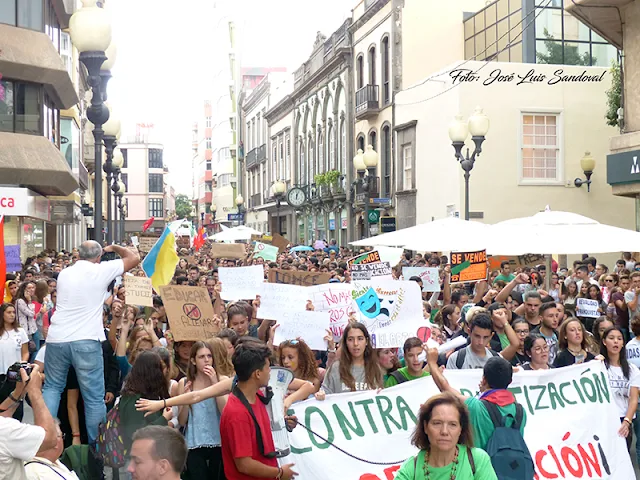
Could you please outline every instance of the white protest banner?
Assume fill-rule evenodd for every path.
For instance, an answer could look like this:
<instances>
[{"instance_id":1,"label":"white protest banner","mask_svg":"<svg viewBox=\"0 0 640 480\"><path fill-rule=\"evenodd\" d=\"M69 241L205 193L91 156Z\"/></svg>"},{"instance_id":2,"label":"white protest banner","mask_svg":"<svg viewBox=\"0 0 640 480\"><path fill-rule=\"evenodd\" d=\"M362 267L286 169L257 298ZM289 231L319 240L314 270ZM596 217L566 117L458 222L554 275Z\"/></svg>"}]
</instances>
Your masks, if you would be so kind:
<instances>
[{"instance_id":1,"label":"white protest banner","mask_svg":"<svg viewBox=\"0 0 640 480\"><path fill-rule=\"evenodd\" d=\"M286 284L268 283L262 283L260 293L260 306L258 309L258 318L263 319L280 320L283 311L305 311L307 300L311 299L306 297L307 287Z\"/></svg>"},{"instance_id":2,"label":"white protest banner","mask_svg":"<svg viewBox=\"0 0 640 480\"><path fill-rule=\"evenodd\" d=\"M550 370L524 371L515 374L510 389L524 408L527 418L524 437L530 451L537 473L536 479L591 480L628 480L636 478L624 439L617 434L620 422L603 363L595 362ZM290 412L296 415L299 422L351 454L369 461L387 463L387 466L373 465L349 458L299 425L289 435L292 454L280 460L281 464L294 463L300 478L306 480L391 480L402 463L417 452L410 442L419 408L430 396L439 393L431 378L426 377L383 390L379 395L375 390L329 395L323 403L314 399L294 404ZM482 370L453 370L445 373L451 385L466 395L475 395L482 375Z\"/></svg>"},{"instance_id":3,"label":"white protest banner","mask_svg":"<svg viewBox=\"0 0 640 480\"><path fill-rule=\"evenodd\" d=\"M356 311L356 318L365 325L371 335L373 348L395 348L402 347L407 338L417 336L420 328L424 326L425 322L423 315L421 294L419 285L413 281L377 280L375 279L370 281L352 282L353 307Z\"/></svg>"},{"instance_id":4,"label":"white protest banner","mask_svg":"<svg viewBox=\"0 0 640 480\"><path fill-rule=\"evenodd\" d=\"M355 311L353 305L351 284L337 283L328 283L330 284L319 285L308 288L307 294L312 302L316 312L325 312L329 313L330 321L330 329L336 341L340 338L348 323L349 315Z\"/></svg>"},{"instance_id":5,"label":"white protest banner","mask_svg":"<svg viewBox=\"0 0 640 480\"><path fill-rule=\"evenodd\" d=\"M598 301L590 299L584 298L576 298L576 316L581 317L598 318L602 315L597 311L600 305Z\"/></svg>"},{"instance_id":6,"label":"white protest banner","mask_svg":"<svg viewBox=\"0 0 640 480\"><path fill-rule=\"evenodd\" d=\"M148 306L153 307L153 299L152 282L151 278L134 276L130 275L124 275L125 299L126 305L139 306Z\"/></svg>"},{"instance_id":7,"label":"white protest banner","mask_svg":"<svg viewBox=\"0 0 640 480\"><path fill-rule=\"evenodd\" d=\"M264 280L264 268L260 265L244 267L220 267L218 270L220 283L222 284L221 298L230 301L255 299L257 294L259 294Z\"/></svg>"},{"instance_id":8,"label":"white protest banner","mask_svg":"<svg viewBox=\"0 0 640 480\"><path fill-rule=\"evenodd\" d=\"M285 311L281 312L278 318L279 327L275 329L274 340L274 345L278 345L283 341L287 340L300 339L304 340L310 349L324 351L327 349L327 343L323 338L327 335L326 331L329 327L330 322L328 313L324 312L305 311Z\"/></svg>"},{"instance_id":9,"label":"white protest banner","mask_svg":"<svg viewBox=\"0 0 640 480\"><path fill-rule=\"evenodd\" d=\"M358 264L350 265L351 277L352 281L361 280L370 280L373 278L393 280L390 262L378 262L380 263Z\"/></svg>"},{"instance_id":10,"label":"white protest banner","mask_svg":"<svg viewBox=\"0 0 640 480\"><path fill-rule=\"evenodd\" d=\"M438 268L422 267L403 267L402 274L405 280L409 280L410 278L415 276L420 278L423 283L423 292L440 292L440 280Z\"/></svg>"}]
</instances>

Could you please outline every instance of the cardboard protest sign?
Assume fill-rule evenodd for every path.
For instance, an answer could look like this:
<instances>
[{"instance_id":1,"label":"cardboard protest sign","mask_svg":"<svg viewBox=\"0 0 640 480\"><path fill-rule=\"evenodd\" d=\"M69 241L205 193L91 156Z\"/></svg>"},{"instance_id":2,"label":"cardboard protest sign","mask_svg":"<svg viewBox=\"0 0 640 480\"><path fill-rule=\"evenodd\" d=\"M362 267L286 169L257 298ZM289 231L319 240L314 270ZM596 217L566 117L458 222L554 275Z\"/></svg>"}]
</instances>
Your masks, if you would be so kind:
<instances>
[{"instance_id":1,"label":"cardboard protest sign","mask_svg":"<svg viewBox=\"0 0 640 480\"><path fill-rule=\"evenodd\" d=\"M278 248L279 252L280 253L284 252L289 245L290 243L286 238L281 235L275 232L272 236L271 245L272 245Z\"/></svg>"},{"instance_id":2,"label":"cardboard protest sign","mask_svg":"<svg viewBox=\"0 0 640 480\"><path fill-rule=\"evenodd\" d=\"M260 265L244 267L221 267L218 269L219 279L222 285L221 298L224 300L244 300L255 299L257 294L259 294L262 285L264 281L264 268Z\"/></svg>"},{"instance_id":3,"label":"cardboard protest sign","mask_svg":"<svg viewBox=\"0 0 640 480\"><path fill-rule=\"evenodd\" d=\"M165 307L171 330L175 341L190 341L205 340L214 336L219 332L220 326L213 321L214 313L211 299L206 288L186 286L167 285L160 287L160 293Z\"/></svg>"},{"instance_id":4,"label":"cardboard protest sign","mask_svg":"<svg viewBox=\"0 0 640 480\"><path fill-rule=\"evenodd\" d=\"M330 328L335 340L341 337L348 323L349 316L356 311L353 306L352 289L351 284L339 283L330 283L328 284L308 287L306 294L312 302L316 312L328 312L330 319Z\"/></svg>"},{"instance_id":5,"label":"cardboard protest sign","mask_svg":"<svg viewBox=\"0 0 640 480\"><path fill-rule=\"evenodd\" d=\"M225 259L244 259L246 256L246 249L245 244L237 243L228 244L220 243L212 243L209 254L212 258Z\"/></svg>"},{"instance_id":6,"label":"cardboard protest sign","mask_svg":"<svg viewBox=\"0 0 640 480\"><path fill-rule=\"evenodd\" d=\"M262 258L268 261L276 261L278 254L278 249L277 247L260 242L256 242L254 250L254 258Z\"/></svg>"},{"instance_id":7,"label":"cardboard protest sign","mask_svg":"<svg viewBox=\"0 0 640 480\"><path fill-rule=\"evenodd\" d=\"M311 286L325 284L333 277L328 273L287 270L277 269L269 269L268 280L271 283L279 283L303 286Z\"/></svg>"},{"instance_id":8,"label":"cardboard protest sign","mask_svg":"<svg viewBox=\"0 0 640 480\"><path fill-rule=\"evenodd\" d=\"M4 248L6 267L6 272L18 272L22 270L22 265L20 255L20 245L5 245Z\"/></svg>"},{"instance_id":9,"label":"cardboard protest sign","mask_svg":"<svg viewBox=\"0 0 640 480\"><path fill-rule=\"evenodd\" d=\"M470 282L484 280L487 278L487 259L486 250L472 252L451 252L451 283Z\"/></svg>"},{"instance_id":10,"label":"cardboard protest sign","mask_svg":"<svg viewBox=\"0 0 640 480\"><path fill-rule=\"evenodd\" d=\"M599 301L585 298L576 298L576 316L581 317L598 318L602 315L598 311L600 306Z\"/></svg>"},{"instance_id":11,"label":"cardboard protest sign","mask_svg":"<svg viewBox=\"0 0 640 480\"><path fill-rule=\"evenodd\" d=\"M279 320L283 311L305 311L307 301L312 299L307 297L307 287L303 287L294 285L271 283L262 283L260 293L260 306L258 309L258 318L263 319Z\"/></svg>"},{"instance_id":12,"label":"cardboard protest sign","mask_svg":"<svg viewBox=\"0 0 640 480\"><path fill-rule=\"evenodd\" d=\"M392 279L392 269L389 262L378 262L380 263L355 264L350 267L352 281L361 280L370 280L373 278L388 279Z\"/></svg>"},{"instance_id":13,"label":"cardboard protest sign","mask_svg":"<svg viewBox=\"0 0 640 480\"><path fill-rule=\"evenodd\" d=\"M408 280L412 277L417 276L423 281L423 292L436 292L440 291L440 280L438 268L426 267L403 267L402 273L404 280Z\"/></svg>"},{"instance_id":14,"label":"cardboard protest sign","mask_svg":"<svg viewBox=\"0 0 640 480\"><path fill-rule=\"evenodd\" d=\"M489 256L488 258L490 271L499 270L503 261L508 261L513 270L517 268L528 266L530 267L542 264L544 264L546 260L544 255L534 254L526 254L528 255L512 256Z\"/></svg>"},{"instance_id":15,"label":"cardboard protest sign","mask_svg":"<svg viewBox=\"0 0 640 480\"><path fill-rule=\"evenodd\" d=\"M302 310L304 311L285 311L281 312L278 318L279 327L275 329L274 340L274 344L277 345L286 340L301 339L305 341L310 349L324 351L327 347L327 343L323 338L327 335L326 331L329 327L330 322L328 313Z\"/></svg>"},{"instance_id":16,"label":"cardboard protest sign","mask_svg":"<svg viewBox=\"0 0 640 480\"><path fill-rule=\"evenodd\" d=\"M157 241L159 239L155 237L139 237L139 243L138 248L141 252L145 253L149 253Z\"/></svg>"},{"instance_id":17,"label":"cardboard protest sign","mask_svg":"<svg viewBox=\"0 0 640 480\"><path fill-rule=\"evenodd\" d=\"M356 264L366 264L380 262L381 258L378 251L374 250L352 258L348 260L348 266Z\"/></svg>"},{"instance_id":18,"label":"cardboard protest sign","mask_svg":"<svg viewBox=\"0 0 640 480\"><path fill-rule=\"evenodd\" d=\"M423 326L425 322L422 310L422 301L420 287L415 281L375 280L368 281L351 282L352 289L353 307L356 312L356 316L369 330L374 348L395 348L402 347L407 338L417 336L419 328Z\"/></svg>"},{"instance_id":19,"label":"cardboard protest sign","mask_svg":"<svg viewBox=\"0 0 640 480\"><path fill-rule=\"evenodd\" d=\"M624 439L617 434L620 420L604 364L595 360L589 363L556 369L516 372L509 388L526 412L527 420L524 434L539 480L555 479L572 480L628 480L636 478ZM333 446L303 428L296 428L289 435L292 454L282 461L294 464L300 478L307 480L346 479L362 479L375 480L392 479L402 463L416 454L417 450L410 442L416 426L416 414L429 397L440 393L430 376L397 385L377 394L376 389L331 395L321 402L313 399L293 404L292 413L306 426L357 457L381 464L375 465L339 454ZM475 396L482 376L482 369L456 370L446 369L444 374L451 386L469 397Z\"/></svg>"},{"instance_id":20,"label":"cardboard protest sign","mask_svg":"<svg viewBox=\"0 0 640 480\"><path fill-rule=\"evenodd\" d=\"M152 282L151 278L134 276L130 275L124 275L125 299L126 305L143 306L153 306L153 297Z\"/></svg>"}]
</instances>

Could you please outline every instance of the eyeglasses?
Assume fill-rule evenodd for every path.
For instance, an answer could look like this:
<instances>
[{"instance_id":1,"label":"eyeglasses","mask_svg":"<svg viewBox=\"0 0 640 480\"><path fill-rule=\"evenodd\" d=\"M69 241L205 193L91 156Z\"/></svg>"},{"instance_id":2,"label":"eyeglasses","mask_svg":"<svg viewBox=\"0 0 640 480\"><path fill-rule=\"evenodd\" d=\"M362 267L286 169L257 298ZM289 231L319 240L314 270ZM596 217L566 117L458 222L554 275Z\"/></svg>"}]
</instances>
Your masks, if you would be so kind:
<instances>
[{"instance_id":1,"label":"eyeglasses","mask_svg":"<svg viewBox=\"0 0 640 480\"><path fill-rule=\"evenodd\" d=\"M549 350L549 346L547 345L540 347L535 347L533 350L534 352L539 354L541 353L548 352Z\"/></svg>"},{"instance_id":2,"label":"eyeglasses","mask_svg":"<svg viewBox=\"0 0 640 480\"><path fill-rule=\"evenodd\" d=\"M612 283L614 282L614 279L605 279L605 282Z\"/></svg>"},{"instance_id":3,"label":"eyeglasses","mask_svg":"<svg viewBox=\"0 0 640 480\"><path fill-rule=\"evenodd\" d=\"M522 336L525 336L529 334L529 330L515 330L515 333Z\"/></svg>"}]
</instances>

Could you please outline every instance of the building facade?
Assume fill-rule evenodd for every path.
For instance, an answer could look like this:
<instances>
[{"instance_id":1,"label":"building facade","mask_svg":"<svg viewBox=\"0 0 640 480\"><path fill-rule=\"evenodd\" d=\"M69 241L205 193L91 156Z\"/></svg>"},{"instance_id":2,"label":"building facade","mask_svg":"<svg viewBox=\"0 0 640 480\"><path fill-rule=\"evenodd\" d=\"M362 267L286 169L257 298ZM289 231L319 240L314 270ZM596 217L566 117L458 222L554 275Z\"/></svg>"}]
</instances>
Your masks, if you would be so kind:
<instances>
[{"instance_id":1,"label":"building facade","mask_svg":"<svg viewBox=\"0 0 640 480\"><path fill-rule=\"evenodd\" d=\"M64 31L67 27L75 6L61 0L31 1L5 0L0 8L0 71L0 178L0 215L5 215L5 244L18 248L22 260L47 248L70 248L86 237L80 212L80 183L86 190L88 182L86 170L81 159L77 111L74 119L75 125L68 123L69 113L79 101L78 91L82 83L77 73L76 56ZM61 119L61 110L66 113Z\"/></svg>"}]
</instances>

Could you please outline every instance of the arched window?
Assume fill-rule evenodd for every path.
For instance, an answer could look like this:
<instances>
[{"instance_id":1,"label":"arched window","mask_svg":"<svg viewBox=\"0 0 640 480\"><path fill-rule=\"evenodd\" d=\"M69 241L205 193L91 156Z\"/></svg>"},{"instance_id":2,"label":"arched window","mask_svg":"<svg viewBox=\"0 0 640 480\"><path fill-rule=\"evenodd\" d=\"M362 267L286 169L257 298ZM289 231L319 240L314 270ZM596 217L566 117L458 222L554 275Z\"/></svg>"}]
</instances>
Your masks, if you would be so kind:
<instances>
[{"instance_id":1,"label":"arched window","mask_svg":"<svg viewBox=\"0 0 640 480\"><path fill-rule=\"evenodd\" d=\"M321 126L318 126L317 143L317 164L316 169L317 173L323 173L325 169L324 160L324 143L323 132Z\"/></svg>"},{"instance_id":2,"label":"arched window","mask_svg":"<svg viewBox=\"0 0 640 480\"><path fill-rule=\"evenodd\" d=\"M359 55L357 58L356 63L356 81L357 89L361 89L364 85L364 59L363 55Z\"/></svg>"},{"instance_id":3,"label":"arched window","mask_svg":"<svg viewBox=\"0 0 640 480\"><path fill-rule=\"evenodd\" d=\"M377 144L377 133L375 129L369 132L369 140L368 144L372 146L375 151L378 151Z\"/></svg>"},{"instance_id":4,"label":"arched window","mask_svg":"<svg viewBox=\"0 0 640 480\"><path fill-rule=\"evenodd\" d=\"M382 185L384 198L391 198L391 175L392 171L391 166L391 131L389 125L385 125L382 130L381 143L381 158L383 182Z\"/></svg>"},{"instance_id":5,"label":"arched window","mask_svg":"<svg viewBox=\"0 0 640 480\"><path fill-rule=\"evenodd\" d=\"M309 183L314 183L315 181L314 177L316 173L315 166L315 155L314 153L315 143L311 137L308 142L308 154L309 176Z\"/></svg>"},{"instance_id":6,"label":"arched window","mask_svg":"<svg viewBox=\"0 0 640 480\"><path fill-rule=\"evenodd\" d=\"M333 125L330 125L328 129L328 144L329 166L329 170L336 170L335 157L335 142Z\"/></svg>"},{"instance_id":7,"label":"arched window","mask_svg":"<svg viewBox=\"0 0 640 480\"><path fill-rule=\"evenodd\" d=\"M369 85L376 85L376 50L375 46L371 46L369 50L368 55L368 75Z\"/></svg>"},{"instance_id":8,"label":"arched window","mask_svg":"<svg viewBox=\"0 0 640 480\"><path fill-rule=\"evenodd\" d=\"M365 147L365 136L362 134L360 134L357 139L357 149L359 149L363 151L364 153Z\"/></svg>"},{"instance_id":9,"label":"arched window","mask_svg":"<svg viewBox=\"0 0 640 480\"><path fill-rule=\"evenodd\" d=\"M383 96L382 100L385 105L390 102L390 83L389 46L389 37L385 36L382 40L381 45L381 77Z\"/></svg>"},{"instance_id":10,"label":"arched window","mask_svg":"<svg viewBox=\"0 0 640 480\"><path fill-rule=\"evenodd\" d=\"M340 139L341 145L341 152L339 162L338 170L343 173L346 162L347 150L346 139L346 132L345 119L341 120L340 134L341 140Z\"/></svg>"},{"instance_id":11,"label":"arched window","mask_svg":"<svg viewBox=\"0 0 640 480\"><path fill-rule=\"evenodd\" d=\"M299 145L300 159L300 172L299 176L301 185L305 185L307 183L307 179L306 156L305 147L303 139L300 139Z\"/></svg>"}]
</instances>

